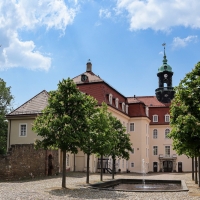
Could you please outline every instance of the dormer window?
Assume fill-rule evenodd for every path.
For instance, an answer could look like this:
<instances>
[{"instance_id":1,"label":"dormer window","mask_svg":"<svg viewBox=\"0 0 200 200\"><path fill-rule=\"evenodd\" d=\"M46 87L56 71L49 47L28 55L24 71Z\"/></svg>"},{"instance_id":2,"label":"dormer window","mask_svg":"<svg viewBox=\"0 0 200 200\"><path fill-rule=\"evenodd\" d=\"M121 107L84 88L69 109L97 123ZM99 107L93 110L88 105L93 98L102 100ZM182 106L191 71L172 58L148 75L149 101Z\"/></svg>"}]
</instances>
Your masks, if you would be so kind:
<instances>
[{"instance_id":1,"label":"dormer window","mask_svg":"<svg viewBox=\"0 0 200 200\"><path fill-rule=\"evenodd\" d=\"M128 105L126 105L126 114L128 114Z\"/></svg>"},{"instance_id":2,"label":"dormer window","mask_svg":"<svg viewBox=\"0 0 200 200\"><path fill-rule=\"evenodd\" d=\"M170 122L170 116L171 115L167 114L165 116L165 122Z\"/></svg>"},{"instance_id":3,"label":"dormer window","mask_svg":"<svg viewBox=\"0 0 200 200\"><path fill-rule=\"evenodd\" d=\"M158 122L158 115L153 115L153 122Z\"/></svg>"},{"instance_id":4,"label":"dormer window","mask_svg":"<svg viewBox=\"0 0 200 200\"><path fill-rule=\"evenodd\" d=\"M145 108L146 116L149 117L149 109L147 105Z\"/></svg>"},{"instance_id":5,"label":"dormer window","mask_svg":"<svg viewBox=\"0 0 200 200\"><path fill-rule=\"evenodd\" d=\"M117 98L116 97L115 102L116 108L118 108L119 103L119 99Z\"/></svg>"},{"instance_id":6,"label":"dormer window","mask_svg":"<svg viewBox=\"0 0 200 200\"><path fill-rule=\"evenodd\" d=\"M122 106L122 111L125 112L125 103L123 101Z\"/></svg>"},{"instance_id":7,"label":"dormer window","mask_svg":"<svg viewBox=\"0 0 200 200\"><path fill-rule=\"evenodd\" d=\"M113 102L112 95L113 94L109 94L109 102L111 106L112 104L112 100Z\"/></svg>"}]
</instances>

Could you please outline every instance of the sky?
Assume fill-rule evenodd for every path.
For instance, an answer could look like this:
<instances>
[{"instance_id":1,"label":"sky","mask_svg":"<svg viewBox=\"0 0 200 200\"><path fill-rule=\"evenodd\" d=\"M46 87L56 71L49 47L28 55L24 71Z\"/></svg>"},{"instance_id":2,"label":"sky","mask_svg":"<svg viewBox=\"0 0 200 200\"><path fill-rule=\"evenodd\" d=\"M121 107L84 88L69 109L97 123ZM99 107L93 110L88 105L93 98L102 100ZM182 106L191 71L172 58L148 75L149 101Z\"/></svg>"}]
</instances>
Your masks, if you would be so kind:
<instances>
[{"instance_id":1,"label":"sky","mask_svg":"<svg viewBox=\"0 0 200 200\"><path fill-rule=\"evenodd\" d=\"M177 86L182 78L194 68L195 64L200 61L200 0L194 0L80 0L5 0L0 2L0 76L11 88L11 92L14 97L13 107L16 108L43 90L48 91L57 89L58 82L69 77L72 78L85 72L88 59L92 62L92 71L125 96L144 96L155 95L155 89L158 88L158 80L157 76L158 68L162 65L163 55L163 48L162 44L166 42L166 54L169 64L174 72L173 79L173 86Z\"/></svg>"}]
</instances>

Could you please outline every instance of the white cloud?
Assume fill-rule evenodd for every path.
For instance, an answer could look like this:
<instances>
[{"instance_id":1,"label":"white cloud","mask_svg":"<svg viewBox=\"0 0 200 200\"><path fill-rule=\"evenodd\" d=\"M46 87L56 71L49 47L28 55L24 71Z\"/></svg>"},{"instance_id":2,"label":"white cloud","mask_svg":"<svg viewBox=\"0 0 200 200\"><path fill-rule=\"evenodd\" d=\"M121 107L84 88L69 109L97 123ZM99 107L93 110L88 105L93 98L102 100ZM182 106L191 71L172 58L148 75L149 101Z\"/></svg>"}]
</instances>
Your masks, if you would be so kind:
<instances>
[{"instance_id":1,"label":"white cloud","mask_svg":"<svg viewBox=\"0 0 200 200\"><path fill-rule=\"evenodd\" d=\"M110 18L111 16L111 12L107 9L100 9L99 12L99 17L102 18Z\"/></svg>"},{"instance_id":2,"label":"white cloud","mask_svg":"<svg viewBox=\"0 0 200 200\"><path fill-rule=\"evenodd\" d=\"M199 10L200 6L200 0L168 0L164 1L158 0L118 0L116 6L117 14L121 13L122 14L127 13L128 17L130 21L130 30L135 30L146 29L150 28L156 30L169 31L171 27L176 26L182 26L194 28L200 28L200 14Z\"/></svg>"},{"instance_id":3,"label":"white cloud","mask_svg":"<svg viewBox=\"0 0 200 200\"><path fill-rule=\"evenodd\" d=\"M175 48L180 47L184 47L188 45L189 43L193 42L197 42L198 36L194 35L190 35L192 36L189 36L185 38L175 37L173 40L172 46Z\"/></svg>"},{"instance_id":4,"label":"white cloud","mask_svg":"<svg viewBox=\"0 0 200 200\"><path fill-rule=\"evenodd\" d=\"M60 30L64 35L67 25L72 23L77 12L79 7L77 0L70 0L70 5L74 4L71 8L67 6L64 0L5 0L0 2L0 42L2 45L0 48L0 69L4 69L14 67L23 67L34 70L36 69L47 70L51 67L51 58L43 53L36 50L37 49L33 41L22 41L19 37L19 32L30 30L36 30L42 26L46 28L47 30L52 29Z\"/></svg>"}]
</instances>

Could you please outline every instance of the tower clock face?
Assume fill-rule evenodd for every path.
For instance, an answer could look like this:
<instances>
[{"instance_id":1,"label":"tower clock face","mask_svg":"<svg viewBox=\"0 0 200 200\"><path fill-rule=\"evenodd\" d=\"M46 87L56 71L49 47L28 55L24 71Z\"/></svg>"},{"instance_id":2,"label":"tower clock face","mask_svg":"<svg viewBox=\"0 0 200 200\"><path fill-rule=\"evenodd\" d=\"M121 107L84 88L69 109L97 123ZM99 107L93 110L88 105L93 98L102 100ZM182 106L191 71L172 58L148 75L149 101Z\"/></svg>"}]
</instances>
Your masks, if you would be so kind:
<instances>
[{"instance_id":1,"label":"tower clock face","mask_svg":"<svg viewBox=\"0 0 200 200\"><path fill-rule=\"evenodd\" d=\"M85 81L89 78L87 76L83 74L81 77L81 81Z\"/></svg>"},{"instance_id":2,"label":"tower clock face","mask_svg":"<svg viewBox=\"0 0 200 200\"><path fill-rule=\"evenodd\" d=\"M166 74L164 74L164 78L167 78L169 76Z\"/></svg>"}]
</instances>

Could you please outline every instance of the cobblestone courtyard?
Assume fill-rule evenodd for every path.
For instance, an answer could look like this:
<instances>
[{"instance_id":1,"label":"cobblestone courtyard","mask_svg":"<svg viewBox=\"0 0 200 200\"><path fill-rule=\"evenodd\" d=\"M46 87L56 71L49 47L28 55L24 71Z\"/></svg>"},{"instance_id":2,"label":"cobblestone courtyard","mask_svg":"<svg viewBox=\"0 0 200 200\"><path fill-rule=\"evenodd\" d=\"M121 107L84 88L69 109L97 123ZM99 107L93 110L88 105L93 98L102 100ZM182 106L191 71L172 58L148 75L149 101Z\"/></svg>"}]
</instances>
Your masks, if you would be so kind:
<instances>
[{"instance_id":1,"label":"cobblestone courtyard","mask_svg":"<svg viewBox=\"0 0 200 200\"><path fill-rule=\"evenodd\" d=\"M90 200L95 199L117 199L123 200L125 199L129 200L134 199L161 199L163 200L168 199L172 200L179 199L183 200L188 199L200 199L200 190L194 183L191 179L191 173L150 173L145 176L146 179L152 179L181 180L181 179L185 180L188 188L190 192L147 192L149 193L141 192L131 192L111 191L92 189L88 188L86 183L86 178L85 173L73 173L71 172L67 174L66 182L67 184L67 189L61 189L61 177L49 177L45 179L34 179L27 181L0 182L0 200L27 200L31 199L38 200L45 200L50 199L54 200L61 199L77 199L75 200L88 199ZM120 174L116 175L116 178L142 178L142 176L137 174ZM100 178L100 174L90 174L90 183L99 182ZM111 174L104 174L104 180L111 180Z\"/></svg>"}]
</instances>

